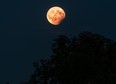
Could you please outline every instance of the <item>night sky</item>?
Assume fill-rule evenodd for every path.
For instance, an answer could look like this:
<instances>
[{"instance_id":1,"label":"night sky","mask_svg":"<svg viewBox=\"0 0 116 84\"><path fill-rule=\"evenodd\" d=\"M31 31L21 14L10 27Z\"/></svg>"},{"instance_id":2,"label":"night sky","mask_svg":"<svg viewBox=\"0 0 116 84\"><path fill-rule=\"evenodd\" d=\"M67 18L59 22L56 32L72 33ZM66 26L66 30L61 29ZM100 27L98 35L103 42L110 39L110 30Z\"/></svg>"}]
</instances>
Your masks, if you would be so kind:
<instances>
[{"instance_id":1,"label":"night sky","mask_svg":"<svg viewBox=\"0 0 116 84\"><path fill-rule=\"evenodd\" d=\"M116 40L116 0L0 0L0 84L5 84L6 80L11 82L11 84L16 84L20 83L20 81L29 79L34 70L32 63L41 59L41 58L45 58L49 57L52 53L51 48L53 41L57 36L62 34L70 37L76 35L76 36L83 31L91 31L89 32L100 34L106 37L111 39ZM51 25L46 19L46 14L48 9L53 6L59 6L63 8L64 9L66 13L66 17L60 25L56 26Z\"/></svg>"}]
</instances>

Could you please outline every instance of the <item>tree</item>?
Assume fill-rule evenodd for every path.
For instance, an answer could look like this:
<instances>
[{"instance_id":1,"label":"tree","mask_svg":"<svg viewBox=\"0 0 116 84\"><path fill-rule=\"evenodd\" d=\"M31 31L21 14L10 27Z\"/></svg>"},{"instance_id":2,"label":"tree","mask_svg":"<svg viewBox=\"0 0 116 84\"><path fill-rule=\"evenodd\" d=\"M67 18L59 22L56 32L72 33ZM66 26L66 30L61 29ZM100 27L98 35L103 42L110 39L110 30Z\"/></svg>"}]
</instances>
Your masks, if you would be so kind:
<instances>
[{"instance_id":1,"label":"tree","mask_svg":"<svg viewBox=\"0 0 116 84\"><path fill-rule=\"evenodd\" d=\"M102 36L97 34L93 34L89 32L82 32L76 37L68 38L67 36L63 35L62 35L55 39L53 44L52 47L53 53L51 57L49 59L45 60L41 60L40 63L35 62L33 64L35 68L35 72L32 75L30 79L27 84L112 84L116 83L116 42L112 40L106 38Z\"/></svg>"}]
</instances>

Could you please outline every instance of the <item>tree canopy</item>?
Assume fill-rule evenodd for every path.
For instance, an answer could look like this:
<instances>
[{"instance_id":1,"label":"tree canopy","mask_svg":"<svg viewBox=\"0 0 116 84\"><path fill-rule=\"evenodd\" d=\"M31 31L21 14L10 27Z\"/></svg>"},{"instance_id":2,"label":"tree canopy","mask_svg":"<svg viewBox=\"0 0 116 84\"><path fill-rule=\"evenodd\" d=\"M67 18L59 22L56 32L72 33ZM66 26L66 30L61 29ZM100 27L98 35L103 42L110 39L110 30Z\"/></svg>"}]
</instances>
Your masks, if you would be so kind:
<instances>
[{"instance_id":1,"label":"tree canopy","mask_svg":"<svg viewBox=\"0 0 116 84\"><path fill-rule=\"evenodd\" d=\"M70 38L64 35L62 35L55 39L53 44L52 46L52 50L53 52L50 58L45 60L41 60L39 64L38 62L33 63L34 68L35 66L35 71L31 76L30 80L26 83L29 84L115 84L116 82L116 42L112 40L106 38L98 34L94 34L86 31L81 33L76 37L77 36Z\"/></svg>"}]
</instances>

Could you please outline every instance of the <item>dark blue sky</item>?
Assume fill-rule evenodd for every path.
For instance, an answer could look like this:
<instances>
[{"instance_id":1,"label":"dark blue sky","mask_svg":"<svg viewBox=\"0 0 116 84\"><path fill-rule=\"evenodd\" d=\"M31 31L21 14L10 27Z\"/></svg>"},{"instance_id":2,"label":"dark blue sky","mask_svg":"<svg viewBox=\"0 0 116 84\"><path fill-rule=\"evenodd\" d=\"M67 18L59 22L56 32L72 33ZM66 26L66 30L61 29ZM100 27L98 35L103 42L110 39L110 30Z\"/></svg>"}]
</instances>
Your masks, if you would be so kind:
<instances>
[{"instance_id":1,"label":"dark blue sky","mask_svg":"<svg viewBox=\"0 0 116 84\"><path fill-rule=\"evenodd\" d=\"M80 32L85 31L89 31L91 32L100 34L106 37L111 39L116 40L116 1L114 0L0 0L0 84L4 84L6 82L4 81L9 81L13 84L16 84L23 80L29 79L30 76L33 71L32 62L39 60L42 58L46 58L52 54L51 50L51 46L53 42L54 38L56 38L58 35L63 34L69 36L78 35ZM54 5L60 6L65 10L66 14L66 19L58 26L53 26L47 22L46 17L46 13L48 9L52 6L56 6Z\"/></svg>"}]
</instances>

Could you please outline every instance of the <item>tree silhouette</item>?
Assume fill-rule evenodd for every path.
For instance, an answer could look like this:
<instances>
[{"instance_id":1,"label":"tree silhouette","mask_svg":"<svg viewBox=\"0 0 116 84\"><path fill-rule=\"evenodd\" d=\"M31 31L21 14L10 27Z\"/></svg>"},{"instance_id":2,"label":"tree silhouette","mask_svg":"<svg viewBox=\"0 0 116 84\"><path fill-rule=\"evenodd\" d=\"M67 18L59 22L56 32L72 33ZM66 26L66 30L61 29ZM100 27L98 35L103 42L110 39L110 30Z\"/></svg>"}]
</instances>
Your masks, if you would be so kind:
<instances>
[{"instance_id":1,"label":"tree silhouette","mask_svg":"<svg viewBox=\"0 0 116 84\"><path fill-rule=\"evenodd\" d=\"M115 84L116 82L116 42L112 40L106 38L102 36L97 34L93 34L85 31L85 32L80 33L77 37L68 38L67 36L63 35L62 35L55 39L53 44L52 47L53 54L52 55L49 59L45 60L41 60L39 64L38 62L33 63L34 69L35 67L35 72L32 74L30 80L26 83L29 84Z\"/></svg>"}]
</instances>

